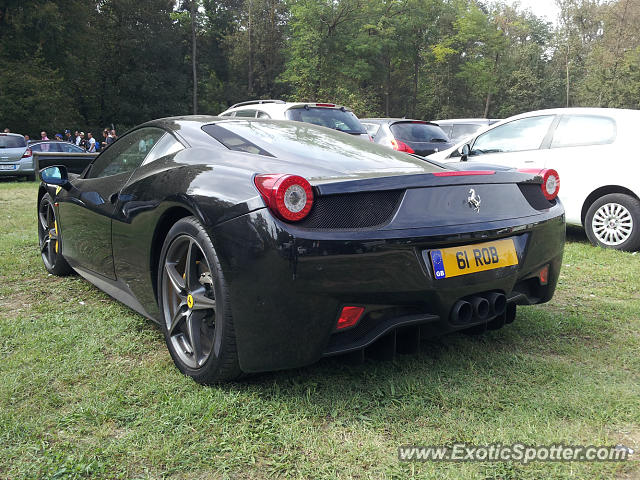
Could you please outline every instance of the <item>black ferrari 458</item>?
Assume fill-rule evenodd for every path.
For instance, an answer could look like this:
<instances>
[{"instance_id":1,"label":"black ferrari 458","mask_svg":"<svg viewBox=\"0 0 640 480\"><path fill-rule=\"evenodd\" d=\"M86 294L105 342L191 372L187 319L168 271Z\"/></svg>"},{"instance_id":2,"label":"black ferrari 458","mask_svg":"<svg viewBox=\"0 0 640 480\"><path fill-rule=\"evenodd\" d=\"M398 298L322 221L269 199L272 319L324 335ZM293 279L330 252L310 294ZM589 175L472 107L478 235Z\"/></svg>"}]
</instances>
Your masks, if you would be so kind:
<instances>
[{"instance_id":1,"label":"black ferrari 458","mask_svg":"<svg viewBox=\"0 0 640 480\"><path fill-rule=\"evenodd\" d=\"M99 155L80 176L67 173L63 166L42 169L38 201L40 247L46 270L59 276L74 270L105 292L162 326L169 350L179 370L202 383L233 379L244 373L304 366L327 356L368 351L407 351L418 346L421 337L464 329L497 328L514 320L517 305L539 304L552 298L560 270L565 237L564 210L556 197L560 182L555 171L458 170L321 127L292 121L194 116L151 121L132 130Z\"/></svg>"}]
</instances>

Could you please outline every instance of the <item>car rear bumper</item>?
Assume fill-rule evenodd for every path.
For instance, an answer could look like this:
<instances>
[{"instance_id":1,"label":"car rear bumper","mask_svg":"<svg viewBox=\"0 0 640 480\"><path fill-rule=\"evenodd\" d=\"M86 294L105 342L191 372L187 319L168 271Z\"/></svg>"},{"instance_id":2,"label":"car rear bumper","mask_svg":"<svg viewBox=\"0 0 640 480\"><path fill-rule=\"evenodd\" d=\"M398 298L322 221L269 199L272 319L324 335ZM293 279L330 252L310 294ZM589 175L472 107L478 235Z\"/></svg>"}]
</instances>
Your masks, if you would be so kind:
<instances>
[{"instance_id":1,"label":"car rear bumper","mask_svg":"<svg viewBox=\"0 0 640 480\"><path fill-rule=\"evenodd\" d=\"M18 160L1 162L0 165L0 176L31 175L35 173L33 157L28 157L26 158L22 158ZM10 165L16 166L11 169L4 169Z\"/></svg>"},{"instance_id":2,"label":"car rear bumper","mask_svg":"<svg viewBox=\"0 0 640 480\"><path fill-rule=\"evenodd\" d=\"M211 231L229 288L241 367L246 373L301 366L315 362L321 357L362 350L381 338L394 343L400 338L439 334L488 323L494 316L461 324L451 321L451 311L456 302L492 292L504 294L510 305L543 303L552 298L560 272L565 236L563 207L558 203L555 207L532 218L487 223L473 226L455 225L441 228L409 229L390 232L366 231L352 233L336 232L334 240L331 232L310 230L302 232L273 219L265 208L221 224ZM502 238L513 238L519 258L518 265L444 279L436 279L426 253L432 249L484 242ZM339 332L335 329L340 310L347 305L365 306L365 314L355 327ZM540 285L539 271L548 265L547 285ZM508 314L514 309L510 306L503 318L509 322Z\"/></svg>"}]
</instances>

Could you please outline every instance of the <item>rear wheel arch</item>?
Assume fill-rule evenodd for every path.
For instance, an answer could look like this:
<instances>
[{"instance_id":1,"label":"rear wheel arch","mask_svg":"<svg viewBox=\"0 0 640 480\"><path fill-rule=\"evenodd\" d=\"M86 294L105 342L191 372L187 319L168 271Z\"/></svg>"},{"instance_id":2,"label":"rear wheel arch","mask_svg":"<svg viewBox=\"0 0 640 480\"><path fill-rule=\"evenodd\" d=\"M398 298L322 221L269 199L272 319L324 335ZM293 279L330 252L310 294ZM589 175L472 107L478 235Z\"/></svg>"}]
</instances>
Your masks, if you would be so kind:
<instances>
[{"instance_id":1,"label":"rear wheel arch","mask_svg":"<svg viewBox=\"0 0 640 480\"><path fill-rule=\"evenodd\" d=\"M585 221L587 213L593 203L604 195L613 194L623 194L639 200L638 196L632 191L627 188L617 185L609 185L598 188L588 195L583 204L581 211L581 222L584 228L585 226Z\"/></svg>"},{"instance_id":2,"label":"rear wheel arch","mask_svg":"<svg viewBox=\"0 0 640 480\"><path fill-rule=\"evenodd\" d=\"M158 281L157 274L161 253L165 238L174 224L183 218L197 215L185 206L174 206L166 210L157 222L152 239L151 248L151 257L150 261L152 284L156 301L158 300Z\"/></svg>"}]
</instances>

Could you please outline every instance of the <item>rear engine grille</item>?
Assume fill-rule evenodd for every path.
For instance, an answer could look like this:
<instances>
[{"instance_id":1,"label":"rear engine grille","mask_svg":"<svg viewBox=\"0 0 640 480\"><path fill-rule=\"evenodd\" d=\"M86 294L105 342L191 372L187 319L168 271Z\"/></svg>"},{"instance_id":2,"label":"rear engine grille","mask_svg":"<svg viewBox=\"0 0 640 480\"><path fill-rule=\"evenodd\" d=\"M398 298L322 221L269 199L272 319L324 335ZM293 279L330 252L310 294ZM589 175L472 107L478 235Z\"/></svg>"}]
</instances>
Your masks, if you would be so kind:
<instances>
[{"instance_id":1,"label":"rear engine grille","mask_svg":"<svg viewBox=\"0 0 640 480\"><path fill-rule=\"evenodd\" d=\"M548 209L552 207L556 204L555 200L551 201L547 200L542 192L541 185L539 184L533 184L529 183L525 184L517 184L520 190L525 198L533 209L540 210Z\"/></svg>"},{"instance_id":2,"label":"rear engine grille","mask_svg":"<svg viewBox=\"0 0 640 480\"><path fill-rule=\"evenodd\" d=\"M308 217L295 225L303 228L320 229L353 229L378 227L390 222L403 196L403 190L395 190L391 191L349 193L321 196L315 199L313 208Z\"/></svg>"}]
</instances>

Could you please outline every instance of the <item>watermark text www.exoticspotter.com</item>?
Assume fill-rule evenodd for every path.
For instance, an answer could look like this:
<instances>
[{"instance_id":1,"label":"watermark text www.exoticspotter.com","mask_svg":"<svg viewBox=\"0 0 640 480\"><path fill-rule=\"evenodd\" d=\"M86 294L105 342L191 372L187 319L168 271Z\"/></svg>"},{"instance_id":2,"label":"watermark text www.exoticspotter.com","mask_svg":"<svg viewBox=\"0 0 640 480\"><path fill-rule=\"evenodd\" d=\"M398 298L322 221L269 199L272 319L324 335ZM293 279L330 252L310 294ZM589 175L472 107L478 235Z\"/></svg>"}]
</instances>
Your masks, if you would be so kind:
<instances>
[{"instance_id":1,"label":"watermark text www.exoticspotter.com","mask_svg":"<svg viewBox=\"0 0 640 480\"><path fill-rule=\"evenodd\" d=\"M401 446L398 450L399 461L450 462L496 462L509 461L527 464L531 462L561 462L584 461L594 462L617 461L626 461L634 451L624 446L588 446L556 444L552 445L527 445L519 443L508 445L495 444L487 445L471 445L464 443L457 443L452 445L426 446Z\"/></svg>"}]
</instances>

